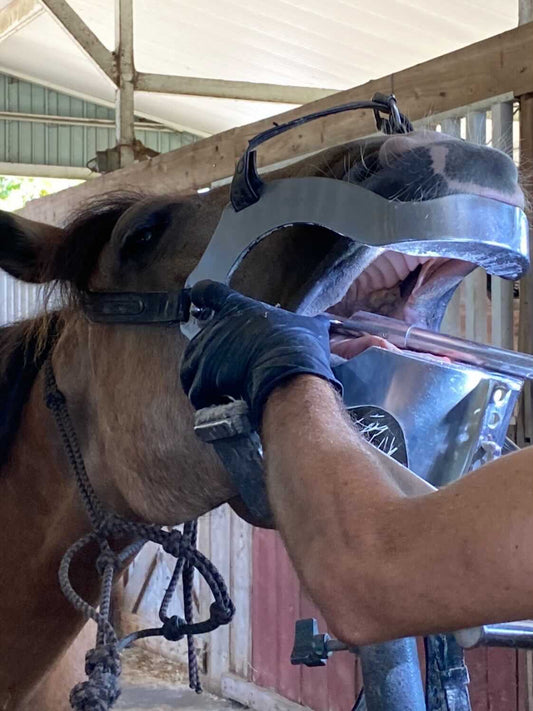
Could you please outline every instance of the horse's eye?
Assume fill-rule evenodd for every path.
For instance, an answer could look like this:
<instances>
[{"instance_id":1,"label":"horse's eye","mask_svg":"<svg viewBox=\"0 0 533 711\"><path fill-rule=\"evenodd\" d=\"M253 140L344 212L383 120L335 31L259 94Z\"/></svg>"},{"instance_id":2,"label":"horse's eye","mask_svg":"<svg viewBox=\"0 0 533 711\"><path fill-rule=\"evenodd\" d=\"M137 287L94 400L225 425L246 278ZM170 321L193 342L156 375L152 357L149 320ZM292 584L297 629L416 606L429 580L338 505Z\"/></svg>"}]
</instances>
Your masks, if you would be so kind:
<instances>
[{"instance_id":1,"label":"horse's eye","mask_svg":"<svg viewBox=\"0 0 533 711\"><path fill-rule=\"evenodd\" d=\"M142 245L149 243L153 237L153 233L152 229L146 229L137 232L132 235L128 240L128 242L133 242L137 244Z\"/></svg>"},{"instance_id":2,"label":"horse's eye","mask_svg":"<svg viewBox=\"0 0 533 711\"><path fill-rule=\"evenodd\" d=\"M121 258L126 259L140 257L145 254L147 250L154 246L158 239L164 231L166 225L162 224L144 227L136 230L127 235L121 248Z\"/></svg>"}]
</instances>

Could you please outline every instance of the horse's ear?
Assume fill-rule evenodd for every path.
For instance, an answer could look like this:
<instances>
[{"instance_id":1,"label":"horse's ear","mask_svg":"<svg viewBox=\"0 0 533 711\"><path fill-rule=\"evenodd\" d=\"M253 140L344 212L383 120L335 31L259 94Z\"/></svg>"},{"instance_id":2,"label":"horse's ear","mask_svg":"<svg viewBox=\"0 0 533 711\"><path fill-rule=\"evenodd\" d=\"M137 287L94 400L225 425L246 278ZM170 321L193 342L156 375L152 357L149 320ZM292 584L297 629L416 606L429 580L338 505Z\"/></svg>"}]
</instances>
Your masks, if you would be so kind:
<instances>
[{"instance_id":1,"label":"horse's ear","mask_svg":"<svg viewBox=\"0 0 533 711\"><path fill-rule=\"evenodd\" d=\"M57 246L63 241L63 230L56 227L24 218L16 214L0 211L0 267L15 277L28 282L40 283L51 280L48 267Z\"/></svg>"}]
</instances>

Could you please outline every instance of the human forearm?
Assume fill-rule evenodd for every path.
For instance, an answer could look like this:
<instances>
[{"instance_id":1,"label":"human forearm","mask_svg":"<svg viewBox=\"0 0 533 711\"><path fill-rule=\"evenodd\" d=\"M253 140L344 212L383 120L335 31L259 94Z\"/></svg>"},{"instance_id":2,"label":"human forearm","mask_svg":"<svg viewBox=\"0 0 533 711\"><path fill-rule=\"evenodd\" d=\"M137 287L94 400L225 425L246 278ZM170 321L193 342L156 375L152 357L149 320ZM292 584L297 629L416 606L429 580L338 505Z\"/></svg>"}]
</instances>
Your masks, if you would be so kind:
<instances>
[{"instance_id":1,"label":"human forearm","mask_svg":"<svg viewBox=\"0 0 533 711\"><path fill-rule=\"evenodd\" d=\"M498 461L438 492L427 494L428 485L365 443L346 420L332 390L319 379L302 377L275 391L266 405L262 435L266 453L268 490L277 523L295 567L335 633L355 644L409 634L458 628L486 622L527 617L533 613L530 591L533 585L533 565L525 542L533 535L531 508L531 449L506 458L504 467Z\"/></svg>"},{"instance_id":2,"label":"human forearm","mask_svg":"<svg viewBox=\"0 0 533 711\"><path fill-rule=\"evenodd\" d=\"M388 509L404 497L401 486L397 485L382 465L377 452L366 444L354 429L343 412L337 396L325 382L311 377L300 377L274 392L268 402L264 412L262 437L265 449L268 492L278 527L301 578L333 628L339 618L347 620L357 603L360 621L372 627L373 612L367 605L366 582L373 574L365 562L375 563L377 531ZM429 485L413 477L424 493ZM350 572L355 563L359 571L354 576Z\"/></svg>"}]
</instances>

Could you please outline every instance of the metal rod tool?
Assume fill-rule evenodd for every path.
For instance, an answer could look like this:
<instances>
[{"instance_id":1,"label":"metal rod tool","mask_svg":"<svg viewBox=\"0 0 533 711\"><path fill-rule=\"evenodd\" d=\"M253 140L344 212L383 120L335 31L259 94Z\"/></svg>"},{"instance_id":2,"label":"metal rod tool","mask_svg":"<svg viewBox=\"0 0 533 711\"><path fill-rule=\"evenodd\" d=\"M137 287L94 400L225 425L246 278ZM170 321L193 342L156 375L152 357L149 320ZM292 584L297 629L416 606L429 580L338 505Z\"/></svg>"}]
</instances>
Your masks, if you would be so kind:
<instances>
[{"instance_id":1,"label":"metal rod tool","mask_svg":"<svg viewBox=\"0 0 533 711\"><path fill-rule=\"evenodd\" d=\"M529 380L533 379L533 356L471 341L439 332L435 332L408 324L400 320L361 311L355 314L351 319L329 314L331 333L355 337L367 334L382 337L400 349L428 353L449 358L453 361L469 364L486 370Z\"/></svg>"}]
</instances>

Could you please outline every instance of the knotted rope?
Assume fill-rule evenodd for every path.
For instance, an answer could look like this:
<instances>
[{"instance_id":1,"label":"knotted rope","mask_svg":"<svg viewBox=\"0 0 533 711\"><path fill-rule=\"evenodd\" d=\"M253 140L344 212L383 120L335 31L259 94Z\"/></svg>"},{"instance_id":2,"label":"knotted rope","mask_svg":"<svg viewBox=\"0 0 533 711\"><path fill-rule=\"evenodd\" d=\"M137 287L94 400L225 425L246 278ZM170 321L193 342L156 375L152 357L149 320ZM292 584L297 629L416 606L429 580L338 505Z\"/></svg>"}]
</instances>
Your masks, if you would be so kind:
<instances>
[{"instance_id":1,"label":"knotted rope","mask_svg":"<svg viewBox=\"0 0 533 711\"><path fill-rule=\"evenodd\" d=\"M137 639L160 635L171 641L177 641L187 636L190 689L201 692L196 653L194 646L194 635L209 632L231 621L235 610L222 577L214 565L196 549L197 521L191 521L184 524L183 532L176 530L167 531L157 525L132 522L104 509L97 497L87 474L78 439L69 414L65 397L58 388L50 359L45 362L45 403L53 414L66 453L67 459L92 526L93 531L79 539L64 553L59 570L59 582L66 599L88 619L93 619L97 625L96 646L87 653L85 668L88 680L78 684L70 692L70 705L76 711L108 711L120 695L118 679L121 672L120 652ZM163 598L159 612L161 627L136 631L119 640L111 623L111 596L114 579L132 556L136 555L147 541L155 542L176 559L175 567ZM74 589L70 581L70 566L76 555L92 543L96 543L100 551L96 561L96 568L101 580L99 610L84 600ZM211 605L209 618L201 622L193 622L193 577L196 568L210 588L214 601ZM167 614L181 576L185 619ZM112 549L109 539L117 535L132 535L137 539L118 553Z\"/></svg>"}]
</instances>

